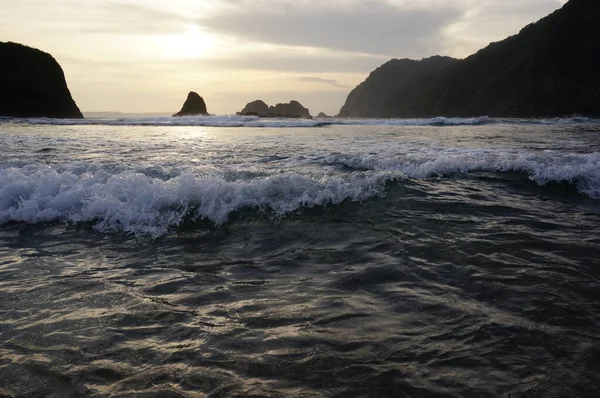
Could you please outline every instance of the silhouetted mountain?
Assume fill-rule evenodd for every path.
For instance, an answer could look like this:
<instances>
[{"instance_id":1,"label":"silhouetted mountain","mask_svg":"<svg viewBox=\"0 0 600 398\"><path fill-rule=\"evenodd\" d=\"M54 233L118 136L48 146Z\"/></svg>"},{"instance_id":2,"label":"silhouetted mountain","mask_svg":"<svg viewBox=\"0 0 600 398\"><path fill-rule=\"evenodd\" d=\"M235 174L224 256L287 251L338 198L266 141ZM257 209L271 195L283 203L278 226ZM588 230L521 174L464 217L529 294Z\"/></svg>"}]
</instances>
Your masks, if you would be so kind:
<instances>
[{"instance_id":1,"label":"silhouetted mountain","mask_svg":"<svg viewBox=\"0 0 600 398\"><path fill-rule=\"evenodd\" d=\"M49 54L36 49L12 42L0 42L0 116L27 117L76 118L84 118L72 97L66 83L64 74L62 69L55 59Z\"/></svg>"},{"instance_id":2,"label":"silhouetted mountain","mask_svg":"<svg viewBox=\"0 0 600 398\"><path fill-rule=\"evenodd\" d=\"M343 117L380 117L383 105L388 101L400 90L406 85L424 77L438 72L457 61L449 57L434 56L420 61L405 59L392 59L371 72L367 79L350 92L345 103L338 116Z\"/></svg>"},{"instance_id":3,"label":"silhouetted mountain","mask_svg":"<svg viewBox=\"0 0 600 398\"><path fill-rule=\"evenodd\" d=\"M204 100L200 95L195 92L189 92L186 100L183 105L181 110L177 113L172 116L174 117L187 116L208 115L206 104Z\"/></svg>"},{"instance_id":4,"label":"silhouetted mountain","mask_svg":"<svg viewBox=\"0 0 600 398\"><path fill-rule=\"evenodd\" d=\"M394 117L466 116L529 117L580 115L600 116L600 0L571 0L560 9L539 21L524 28L519 34L492 44L440 73L406 86L385 104L381 116Z\"/></svg>"},{"instance_id":5,"label":"silhouetted mountain","mask_svg":"<svg viewBox=\"0 0 600 398\"><path fill-rule=\"evenodd\" d=\"M256 100L247 104L242 111L235 113L238 115L250 116L271 117L303 118L312 118L308 108L303 107L298 101L293 100L288 103L279 103L275 106L268 106L263 100Z\"/></svg>"}]
</instances>

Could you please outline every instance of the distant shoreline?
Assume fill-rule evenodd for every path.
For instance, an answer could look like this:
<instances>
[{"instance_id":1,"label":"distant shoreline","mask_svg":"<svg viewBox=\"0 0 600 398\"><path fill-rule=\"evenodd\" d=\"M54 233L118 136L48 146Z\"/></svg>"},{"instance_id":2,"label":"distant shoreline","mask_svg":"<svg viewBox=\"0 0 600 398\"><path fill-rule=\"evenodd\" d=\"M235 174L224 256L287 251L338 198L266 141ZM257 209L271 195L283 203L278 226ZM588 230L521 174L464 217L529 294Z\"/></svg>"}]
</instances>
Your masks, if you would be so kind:
<instances>
[{"instance_id":1,"label":"distant shoreline","mask_svg":"<svg viewBox=\"0 0 600 398\"><path fill-rule=\"evenodd\" d=\"M99 119L106 118L110 119L119 118L136 118L159 117L171 117L174 112L153 112L137 113L133 113L110 111L104 111L100 112L82 112L85 118L90 118Z\"/></svg>"}]
</instances>

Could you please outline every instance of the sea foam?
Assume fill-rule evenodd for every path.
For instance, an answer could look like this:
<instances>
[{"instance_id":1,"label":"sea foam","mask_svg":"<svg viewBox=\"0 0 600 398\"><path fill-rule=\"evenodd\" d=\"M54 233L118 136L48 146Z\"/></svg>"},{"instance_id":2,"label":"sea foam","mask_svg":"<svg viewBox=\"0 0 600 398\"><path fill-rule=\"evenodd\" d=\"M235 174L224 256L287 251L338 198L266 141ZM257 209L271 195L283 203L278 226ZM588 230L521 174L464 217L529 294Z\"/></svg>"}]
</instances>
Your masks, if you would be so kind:
<instances>
[{"instance_id":1,"label":"sea foam","mask_svg":"<svg viewBox=\"0 0 600 398\"><path fill-rule=\"evenodd\" d=\"M186 219L206 219L218 224L225 223L232 212L250 208L280 216L302 208L340 203L345 200L361 201L384 193L385 182L397 177L394 172L372 172L367 175L348 179L333 178L317 180L293 173L286 173L249 181L227 181L217 178L204 178L186 174L164 181L141 174L128 172L109 176L103 171L78 175L68 172L59 172L50 168L43 168L38 170L12 168L0 170L0 222L17 221L32 223L53 221L70 222L94 222L96 229L102 232L121 231L128 233L160 236Z\"/></svg>"},{"instance_id":2,"label":"sea foam","mask_svg":"<svg viewBox=\"0 0 600 398\"><path fill-rule=\"evenodd\" d=\"M449 149L431 149L405 155L399 159L393 158L382 158L375 155L355 155L333 154L319 158L322 163L330 165L338 165L352 169L382 172L398 171L408 178L419 179L448 175L472 172L519 172L526 173L532 181L542 185L554 182L563 182L575 185L579 191L593 198L600 198L600 153L596 152L589 154L573 154L548 151L537 153L533 153L516 150L466 149L451 148Z\"/></svg>"},{"instance_id":3,"label":"sea foam","mask_svg":"<svg viewBox=\"0 0 600 398\"><path fill-rule=\"evenodd\" d=\"M394 157L332 153L288 161L290 171L269 171L269 175L252 178L242 177L232 180L216 173L212 175L199 175L188 169L172 176L146 174L129 169L89 168L41 165L9 166L0 169L0 223L14 221L31 223L46 222L93 223L98 231L105 232L118 231L133 234L142 234L156 237L166 233L186 220L209 220L217 225L227 222L232 213L246 209L281 216L306 208L339 204L345 201L364 201L374 197L385 195L387 182L404 179L425 179L480 171L489 172L519 172L527 174L531 180L539 184L558 182L573 184L579 192L593 198L600 198L600 153L578 154L547 151L531 152L516 150L450 148L445 149L421 148L421 150ZM304 166L311 166L309 173L302 172ZM330 168L341 168L337 172Z\"/></svg>"},{"instance_id":4,"label":"sea foam","mask_svg":"<svg viewBox=\"0 0 600 398\"><path fill-rule=\"evenodd\" d=\"M565 118L531 119L507 118L490 118L485 116L465 118L442 117L426 118L395 119L391 118L379 119L346 118L306 119L280 118L262 118L254 116L227 115L229 116L198 116L176 117L119 118L113 119L106 118L90 119L63 119L33 118L27 119L9 118L1 119L0 123L16 123L36 125L66 125L70 126L93 125L124 126L195 126L218 127L256 127L303 128L323 127L333 125L414 126L477 126L491 124L506 124L555 125L574 124L598 123L598 119L593 119L581 117Z\"/></svg>"}]
</instances>

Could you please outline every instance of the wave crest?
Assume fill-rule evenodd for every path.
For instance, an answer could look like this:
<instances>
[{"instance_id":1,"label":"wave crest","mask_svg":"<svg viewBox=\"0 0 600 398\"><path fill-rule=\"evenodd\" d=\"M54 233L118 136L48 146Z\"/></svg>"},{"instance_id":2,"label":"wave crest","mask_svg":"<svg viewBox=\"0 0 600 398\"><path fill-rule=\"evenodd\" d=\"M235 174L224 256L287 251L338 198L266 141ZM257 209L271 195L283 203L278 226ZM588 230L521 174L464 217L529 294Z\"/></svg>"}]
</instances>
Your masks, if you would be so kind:
<instances>
[{"instance_id":1,"label":"wave crest","mask_svg":"<svg viewBox=\"0 0 600 398\"><path fill-rule=\"evenodd\" d=\"M367 170L381 172L400 172L408 178L422 179L438 176L474 172L520 172L528 174L529 178L539 184L567 182L575 185L579 191L593 198L600 198L600 153L596 152L589 154L571 154L555 153L548 151L538 154L515 151L453 149L437 150L434 154L426 152L406 155L400 159L380 158L374 155L363 156L355 155L334 154L323 157L318 161L328 165L336 165L346 168L357 170Z\"/></svg>"},{"instance_id":2,"label":"wave crest","mask_svg":"<svg viewBox=\"0 0 600 398\"><path fill-rule=\"evenodd\" d=\"M337 205L345 201L362 201L385 194L386 182L402 179L422 179L473 172L521 172L539 184L562 182L572 184L582 193L594 198L600 198L600 153L572 154L547 151L531 153L513 150L451 148L447 149L422 148L394 157L331 153L288 163L295 172L268 171L268 176L243 174L232 179L229 171L220 176L199 176L188 172L172 175L95 167L84 169L77 167L69 169L33 165L0 169L0 224L12 221L33 223L42 222L93 222L97 230L103 232L117 231L158 237L186 221L205 219L218 224L225 223L232 213L248 209L279 216L315 206ZM299 172L307 166L310 176Z\"/></svg>"},{"instance_id":3,"label":"wave crest","mask_svg":"<svg viewBox=\"0 0 600 398\"><path fill-rule=\"evenodd\" d=\"M361 176L352 176L348 179L333 178L317 180L293 173L285 173L250 181L229 182L218 178L202 178L186 174L164 181L136 173L109 175L103 171L81 175L45 168L38 170L12 168L0 171L0 222L17 221L32 223L53 221L70 222L95 222L95 228L100 232L121 231L133 234L144 234L156 237L179 225L186 219L207 219L217 224L225 223L232 212L250 208L266 211L279 216L307 207L339 204L344 201L362 201L385 193L385 182L400 176L393 172L374 172Z\"/></svg>"}]
</instances>

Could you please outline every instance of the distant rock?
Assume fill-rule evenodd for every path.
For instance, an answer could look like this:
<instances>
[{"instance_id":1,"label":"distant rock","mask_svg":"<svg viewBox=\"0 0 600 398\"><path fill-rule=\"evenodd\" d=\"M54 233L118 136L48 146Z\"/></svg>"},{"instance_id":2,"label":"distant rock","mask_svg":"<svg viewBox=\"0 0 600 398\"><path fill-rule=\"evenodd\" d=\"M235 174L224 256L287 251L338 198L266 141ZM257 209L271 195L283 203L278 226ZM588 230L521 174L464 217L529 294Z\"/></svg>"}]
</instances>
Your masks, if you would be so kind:
<instances>
[{"instance_id":1,"label":"distant rock","mask_svg":"<svg viewBox=\"0 0 600 398\"><path fill-rule=\"evenodd\" d=\"M173 117L190 116L204 115L208 115L206 104L204 100L200 95L195 92L191 91L188 95L186 100L181 110L177 113L173 115Z\"/></svg>"},{"instance_id":2,"label":"distant rock","mask_svg":"<svg viewBox=\"0 0 600 398\"><path fill-rule=\"evenodd\" d=\"M73 99L67 86L63 70L55 59L49 54L36 49L12 42L0 42L0 116L19 117L79 118L84 118Z\"/></svg>"},{"instance_id":3,"label":"distant rock","mask_svg":"<svg viewBox=\"0 0 600 398\"><path fill-rule=\"evenodd\" d=\"M274 107L269 107L269 114L273 117L278 117L301 118L311 118L308 108L303 107L298 101L293 100L288 103L279 103Z\"/></svg>"},{"instance_id":4,"label":"distant rock","mask_svg":"<svg viewBox=\"0 0 600 398\"><path fill-rule=\"evenodd\" d=\"M376 117L381 117L383 107L387 102L407 85L429 75L437 73L458 61L450 57L435 56L418 61L407 59L392 59L371 72L367 79L350 92L344 105L340 110L339 117L361 117L365 118Z\"/></svg>"},{"instance_id":5,"label":"distant rock","mask_svg":"<svg viewBox=\"0 0 600 398\"><path fill-rule=\"evenodd\" d=\"M249 116L270 117L301 118L312 118L308 108L303 107L298 101L293 100L288 103L279 103L274 106L269 106L264 102L260 100L256 100L247 104L242 111L236 113L239 115Z\"/></svg>"},{"instance_id":6,"label":"distant rock","mask_svg":"<svg viewBox=\"0 0 600 398\"><path fill-rule=\"evenodd\" d=\"M269 107L264 101L260 100L256 100L247 104L242 111L237 113L238 115L251 116L255 116L266 117L269 112Z\"/></svg>"},{"instance_id":7,"label":"distant rock","mask_svg":"<svg viewBox=\"0 0 600 398\"><path fill-rule=\"evenodd\" d=\"M318 112L317 118L330 118L332 117L322 112L320 112L319 114Z\"/></svg>"}]
</instances>

